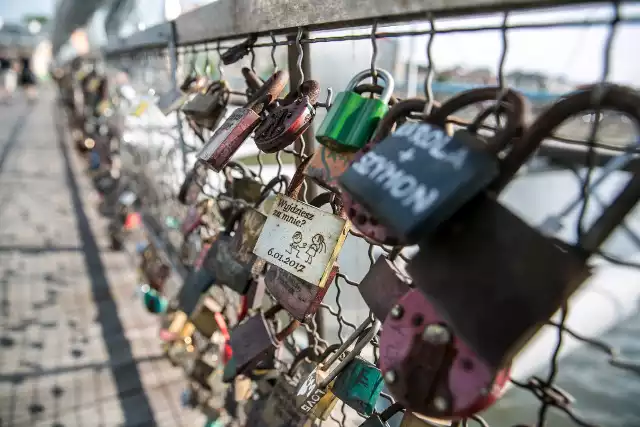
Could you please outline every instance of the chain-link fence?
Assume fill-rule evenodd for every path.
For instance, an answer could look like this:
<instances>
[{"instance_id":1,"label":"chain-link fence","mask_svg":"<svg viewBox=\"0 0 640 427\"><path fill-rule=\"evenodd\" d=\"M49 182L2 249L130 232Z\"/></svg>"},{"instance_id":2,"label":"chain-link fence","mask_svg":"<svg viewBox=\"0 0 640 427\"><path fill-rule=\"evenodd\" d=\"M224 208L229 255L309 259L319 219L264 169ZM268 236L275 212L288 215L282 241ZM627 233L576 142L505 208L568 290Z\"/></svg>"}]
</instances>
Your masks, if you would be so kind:
<instances>
[{"instance_id":1,"label":"chain-link fence","mask_svg":"<svg viewBox=\"0 0 640 427\"><path fill-rule=\"evenodd\" d=\"M573 90L569 86L554 92L540 76L508 71L507 63L526 48L518 34L528 33L527 43L551 42L547 49L554 50L554 44L543 35L553 30L594 27L605 31L601 46L585 47L601 56L599 73L590 83L597 84L591 111L563 122L516 180L526 179L530 174L550 174L564 170L573 171L580 187L578 201L554 219L561 224L552 234L579 247L583 242L584 230L602 212L603 192L593 190L601 184L597 168L604 167L602 175L635 173L638 119L601 107L610 78L613 47L620 27L636 25L640 17L634 9L614 2L598 9L588 19L574 18L568 10L545 16L546 11L503 10L491 16L452 20L432 16L389 24L384 20L367 20L352 28L337 24L287 31L277 28L252 35L250 45L235 63L224 66L222 57L247 37L214 39L194 44L172 42L169 48L139 46L135 49L107 54L109 68L118 84L118 109L126 115L121 154L124 173L132 177L140 197L143 222L178 273L166 293L174 298L186 275L181 256L185 243L180 224L190 209L176 200L180 186L196 163L198 153L214 132L193 122L181 112L164 115L154 106L156 97L181 84L189 76L205 77L211 82L224 80L230 89L230 104L240 108L246 101L247 88L242 66L266 81L276 70L290 70L290 89L310 78L318 80L323 90L312 127L291 146L273 153L264 153L249 138L234 155L232 160L243 167L216 173L209 171L201 186L200 200L214 199L222 210L226 206L247 206L247 202L228 191L228 183L248 177L263 186L280 175L292 176L299 165L314 152L314 130L324 120L331 95L323 91L332 86L334 92L343 91L351 77L363 68L375 75L378 68L388 69L397 79L394 97L399 100L415 94L420 79L427 110L450 98L459 88L455 83L466 79L474 86L498 86L498 98L456 112L455 127L467 127L492 104L499 103L509 87L522 90L534 107L524 121L529 125L550 105ZM339 272L314 317L286 339L288 351L276 366L283 371L291 364L292 354L310 345L322 350L335 343L343 344L355 329L373 315L358 291L358 284L380 256L386 256L402 272L417 250L417 246L383 245L359 232L357 225L352 227L338 258ZM580 426L597 425L574 410L571 397L555 386L563 341L577 339L609 356L609 363L620 368L621 377L639 369L637 365L619 358L616 350L605 343L573 331L565 324L569 310L566 300L558 314L548 324L557 330L551 354L539 354L539 361L548 357L548 368L542 363L531 370L548 372L546 376L510 380L513 385L531 391L540 401L537 418L521 420L526 424L545 425L550 408L554 408ZM440 41L462 36L484 40L479 34L490 34L493 45L481 44L487 56L494 55L495 69L464 73L450 66L451 60L445 57L441 66L436 48ZM590 248L586 249L613 263L637 268L633 260L625 258L638 241L632 226L622 223L612 239L632 242L613 254ZM327 422L343 426L361 424L364 419L348 406L339 401ZM425 40L426 66L415 66L401 50L416 47L409 39ZM363 359L379 365L379 333L360 354ZM482 132L491 135L504 125L499 114L492 115L481 123ZM308 203L322 190L308 177L300 198ZM528 219L527 211L548 212L529 203L518 205L507 194L508 204ZM375 408L380 412L395 400L386 388ZM480 416L475 415L452 425L487 424ZM565 191L558 199L570 200L574 191ZM229 298L237 300L232 291L225 291ZM537 91L523 89L529 82ZM552 420L562 424L563 417Z\"/></svg>"}]
</instances>

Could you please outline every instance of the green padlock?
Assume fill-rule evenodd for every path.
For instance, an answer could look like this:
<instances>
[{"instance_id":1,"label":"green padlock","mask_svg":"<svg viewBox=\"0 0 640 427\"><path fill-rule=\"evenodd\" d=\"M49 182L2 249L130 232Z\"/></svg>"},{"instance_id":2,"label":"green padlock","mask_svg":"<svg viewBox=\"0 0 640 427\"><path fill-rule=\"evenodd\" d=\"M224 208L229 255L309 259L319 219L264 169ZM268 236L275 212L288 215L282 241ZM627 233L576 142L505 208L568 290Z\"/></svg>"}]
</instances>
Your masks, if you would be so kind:
<instances>
[{"instance_id":1,"label":"green padlock","mask_svg":"<svg viewBox=\"0 0 640 427\"><path fill-rule=\"evenodd\" d=\"M385 87L379 99L366 97L356 93L352 90L363 80L372 76L371 70L367 69L357 74L349 83L345 91L338 94L329 111L321 124L316 136L319 143L337 152L356 152L367 143L373 134L381 118L385 115L389 108L388 103L394 91L394 80L390 73L381 69L376 69L377 77L385 81Z\"/></svg>"},{"instance_id":2,"label":"green padlock","mask_svg":"<svg viewBox=\"0 0 640 427\"><path fill-rule=\"evenodd\" d=\"M374 365L361 358L357 357L349 363L341 373L337 377L334 384L333 392L339 399L362 415L369 416L373 413L375 406L384 385L383 377L381 371Z\"/></svg>"}]
</instances>

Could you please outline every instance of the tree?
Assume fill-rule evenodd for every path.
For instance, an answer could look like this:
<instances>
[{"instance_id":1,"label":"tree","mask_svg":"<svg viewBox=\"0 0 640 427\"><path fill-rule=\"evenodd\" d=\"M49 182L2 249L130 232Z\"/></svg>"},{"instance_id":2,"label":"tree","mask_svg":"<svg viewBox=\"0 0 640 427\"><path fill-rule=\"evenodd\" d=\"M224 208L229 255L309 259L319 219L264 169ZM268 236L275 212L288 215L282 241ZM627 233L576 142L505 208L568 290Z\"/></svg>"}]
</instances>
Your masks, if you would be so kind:
<instances>
[{"instance_id":1,"label":"tree","mask_svg":"<svg viewBox=\"0 0 640 427\"><path fill-rule=\"evenodd\" d=\"M50 21L50 17L45 15L44 15L27 14L22 17L21 21L26 25L33 21L37 21L38 22L43 26Z\"/></svg>"}]
</instances>

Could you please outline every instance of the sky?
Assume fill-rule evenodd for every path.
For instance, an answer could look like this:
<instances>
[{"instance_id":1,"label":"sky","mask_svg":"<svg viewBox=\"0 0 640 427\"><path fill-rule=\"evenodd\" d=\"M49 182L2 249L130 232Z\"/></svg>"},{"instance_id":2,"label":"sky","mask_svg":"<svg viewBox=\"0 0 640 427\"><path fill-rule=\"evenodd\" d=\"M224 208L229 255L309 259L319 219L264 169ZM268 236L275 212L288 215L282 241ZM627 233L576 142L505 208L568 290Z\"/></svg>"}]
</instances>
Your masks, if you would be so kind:
<instances>
[{"instance_id":1,"label":"sky","mask_svg":"<svg viewBox=\"0 0 640 427\"><path fill-rule=\"evenodd\" d=\"M54 10L55 0L0 0L0 17L7 22L18 22L23 15L28 14L41 14L52 15Z\"/></svg>"}]
</instances>

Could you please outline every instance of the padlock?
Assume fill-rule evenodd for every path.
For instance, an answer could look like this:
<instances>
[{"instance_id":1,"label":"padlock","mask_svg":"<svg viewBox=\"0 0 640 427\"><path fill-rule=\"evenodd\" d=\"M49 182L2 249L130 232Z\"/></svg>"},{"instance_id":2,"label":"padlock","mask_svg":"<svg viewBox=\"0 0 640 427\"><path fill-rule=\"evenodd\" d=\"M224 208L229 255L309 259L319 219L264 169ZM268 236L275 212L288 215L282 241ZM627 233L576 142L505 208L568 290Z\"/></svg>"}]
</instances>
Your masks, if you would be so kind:
<instances>
[{"instance_id":1,"label":"padlock","mask_svg":"<svg viewBox=\"0 0 640 427\"><path fill-rule=\"evenodd\" d=\"M360 424L360 427L387 427L389 426L387 422L395 415L403 411L403 408L401 404L396 402L392 404L388 407L381 413L376 413L370 416L366 419L364 423Z\"/></svg>"},{"instance_id":2,"label":"padlock","mask_svg":"<svg viewBox=\"0 0 640 427\"><path fill-rule=\"evenodd\" d=\"M234 235L233 241L233 245L238 257L244 262L255 262L255 257L253 250L264 225L267 217L261 210L261 206L276 186L282 184L287 188L289 181L286 176L282 175L274 178L264 186L260 194L253 207L247 209L243 212Z\"/></svg>"},{"instance_id":3,"label":"padlock","mask_svg":"<svg viewBox=\"0 0 640 427\"><path fill-rule=\"evenodd\" d=\"M290 376L292 370L296 371L296 365L300 366L300 360L297 356L292 365L292 367L287 374L281 374L276 380L271 389L267 399L265 408L262 414L262 418L267 427L281 427L285 426L294 427L302 427L310 417L298 410L295 403L296 389L295 381Z\"/></svg>"},{"instance_id":4,"label":"padlock","mask_svg":"<svg viewBox=\"0 0 640 427\"><path fill-rule=\"evenodd\" d=\"M306 80L297 89L291 92L281 101L280 105L269 111L269 115L262 121L255 131L254 141L259 149L267 153L274 153L285 148L296 141L306 130L311 124L316 113L315 107L320 91L320 84L314 80Z\"/></svg>"},{"instance_id":5,"label":"padlock","mask_svg":"<svg viewBox=\"0 0 640 427\"><path fill-rule=\"evenodd\" d=\"M223 169L225 177L225 194L234 199L241 199L251 204L255 203L260 199L262 192L262 185L256 173L241 163L233 161L229 161ZM231 173L234 171L240 172L240 177L236 177Z\"/></svg>"},{"instance_id":6,"label":"padlock","mask_svg":"<svg viewBox=\"0 0 640 427\"><path fill-rule=\"evenodd\" d=\"M325 419L329 414L326 408L321 408L322 417L318 416L318 412L312 412L317 405L319 405L322 399L330 395L334 405L337 398L333 391L335 390L335 380L356 357L369 342L377 333L380 328L380 322L369 318L359 326L330 357L321 363L306 379L298 389L296 400L297 407L304 413L314 413L318 418ZM329 372L328 370L343 354L355 341L354 348L342 359L338 365Z\"/></svg>"},{"instance_id":7,"label":"padlock","mask_svg":"<svg viewBox=\"0 0 640 427\"><path fill-rule=\"evenodd\" d=\"M417 287L439 308L453 330L483 360L494 368L508 363L550 317L591 274L585 260L601 245L635 205L640 195L640 179L635 175L587 230L583 232L578 247L563 245L542 235L495 199L501 190L505 188L521 166L536 150L566 119L593 111L593 99L602 96L602 109L622 112L640 124L640 96L634 91L613 84L579 91L560 100L539 115L522 137L522 142L518 144L501 160L500 175L489 187L489 192L482 193L473 202L457 213L430 238L421 243L421 249L408 266L408 271L412 276ZM501 332L488 338L478 331L494 331L497 327ZM460 283L473 283L465 287L464 295L460 295Z\"/></svg>"},{"instance_id":8,"label":"padlock","mask_svg":"<svg viewBox=\"0 0 640 427\"><path fill-rule=\"evenodd\" d=\"M209 338L219 329L218 323L216 319L216 314L220 314L222 312L223 308L215 299L210 296L206 295L202 298L201 302L190 317L191 321L195 327L204 337Z\"/></svg>"},{"instance_id":9,"label":"padlock","mask_svg":"<svg viewBox=\"0 0 640 427\"><path fill-rule=\"evenodd\" d=\"M260 115L277 97L284 88L288 79L288 73L284 71L277 71L249 101L242 107L236 109L216 131L198 154L198 159L210 168L216 171L221 171L233 155L260 123Z\"/></svg>"},{"instance_id":10,"label":"padlock","mask_svg":"<svg viewBox=\"0 0 640 427\"><path fill-rule=\"evenodd\" d=\"M190 368L188 374L189 378L191 379L207 390L211 390L211 386L209 384L209 378L214 373L215 367L207 363L203 360L199 358L193 359L193 364Z\"/></svg>"},{"instance_id":11,"label":"padlock","mask_svg":"<svg viewBox=\"0 0 640 427\"><path fill-rule=\"evenodd\" d=\"M310 320L315 314L330 286L332 284L339 269L337 265L333 264L325 279L321 281L319 286L308 282L289 272L273 264L269 264L266 269L264 280L267 288L275 299L296 319L304 322ZM311 201L310 206L319 207L331 202L333 198L333 193L325 193L318 196Z\"/></svg>"},{"instance_id":12,"label":"padlock","mask_svg":"<svg viewBox=\"0 0 640 427\"><path fill-rule=\"evenodd\" d=\"M161 341L168 343L180 338L181 334L185 334L181 337L189 336L193 333L194 327L192 326L185 328L188 324L188 316L183 311L175 311L166 315L166 319L163 319L159 334Z\"/></svg>"},{"instance_id":13,"label":"padlock","mask_svg":"<svg viewBox=\"0 0 640 427\"><path fill-rule=\"evenodd\" d=\"M340 210L341 216L332 214L289 196L278 194L274 205L264 225L253 252L271 264L294 275L304 281L321 288L326 285L338 255L350 228L350 223L345 218L344 211ZM299 186L292 181L290 186L295 187ZM289 190L288 194L293 195ZM302 164L299 169L303 168Z\"/></svg>"},{"instance_id":14,"label":"padlock","mask_svg":"<svg viewBox=\"0 0 640 427\"><path fill-rule=\"evenodd\" d=\"M383 387L384 383L381 372L376 366L361 358L356 357L338 374L333 387L333 392L335 396L364 417L372 414Z\"/></svg>"},{"instance_id":15,"label":"padlock","mask_svg":"<svg viewBox=\"0 0 640 427\"><path fill-rule=\"evenodd\" d=\"M216 272L211 270L202 264L210 250L213 243L208 243L203 246L201 253L199 257L194 264L194 269L188 272L184 282L178 293L177 299L179 308L189 315L193 312L202 294L206 292L212 285L216 283Z\"/></svg>"},{"instance_id":16,"label":"padlock","mask_svg":"<svg viewBox=\"0 0 640 427\"><path fill-rule=\"evenodd\" d=\"M345 91L338 94L332 106L317 131L316 138L318 142L336 152L357 151L367 143L373 134L380 120L388 110L388 103L394 91L394 79L386 70L376 69L376 75L385 82L385 89L379 99L364 97L352 91L363 80L372 76L371 70L367 69L360 72L350 81Z\"/></svg>"},{"instance_id":17,"label":"padlock","mask_svg":"<svg viewBox=\"0 0 640 427\"><path fill-rule=\"evenodd\" d=\"M207 217L213 208L214 202L212 199L205 199L196 204L189 207L186 215L180 227L183 236L187 236L192 233L195 229L203 223L203 218Z\"/></svg>"},{"instance_id":18,"label":"padlock","mask_svg":"<svg viewBox=\"0 0 640 427\"><path fill-rule=\"evenodd\" d=\"M234 327L231 331L230 343L233 353L233 359L235 363L236 374L243 373L263 356L279 347L282 341L289 335L299 326L299 322L295 320L291 321L285 328L276 333L270 323L274 320L277 313L283 310L282 306L276 304L268 310L248 318L242 323Z\"/></svg>"},{"instance_id":19,"label":"padlock","mask_svg":"<svg viewBox=\"0 0 640 427\"><path fill-rule=\"evenodd\" d=\"M355 152L338 152L330 149L324 145L320 145L313 155L311 160L304 173L316 183L321 186L331 191L340 192L340 190L337 179L347 168L355 156ZM367 93L382 95L384 87L378 85L368 84L360 84L353 89L353 92L360 95ZM392 106L398 102L396 98L392 96L387 105Z\"/></svg>"},{"instance_id":20,"label":"padlock","mask_svg":"<svg viewBox=\"0 0 640 427\"><path fill-rule=\"evenodd\" d=\"M208 82L207 78L203 76L200 77L190 74L185 79L179 87L171 89L160 95L156 103L161 112L166 116L182 107L189 98L190 93L197 92L201 90Z\"/></svg>"},{"instance_id":21,"label":"padlock","mask_svg":"<svg viewBox=\"0 0 640 427\"><path fill-rule=\"evenodd\" d=\"M391 310L384 323L380 340L380 365L388 388L396 399L408 409L430 417L446 419L459 419L467 417L487 408L497 401L504 391L509 379L509 368L491 366L476 353L461 339L452 332L447 321L438 314L434 305L419 290L411 290L401 298Z\"/></svg>"},{"instance_id":22,"label":"padlock","mask_svg":"<svg viewBox=\"0 0 640 427\"><path fill-rule=\"evenodd\" d=\"M390 310L400 298L410 290L410 278L405 274L399 271L392 260L381 255L370 268L359 284L358 289L364 301L375 317L382 321L385 319Z\"/></svg>"},{"instance_id":23,"label":"padlock","mask_svg":"<svg viewBox=\"0 0 640 427\"><path fill-rule=\"evenodd\" d=\"M160 314L166 312L168 305L168 300L161 295L155 290L145 283L144 285L140 286L139 290L143 304L148 311L153 314Z\"/></svg>"},{"instance_id":24,"label":"padlock","mask_svg":"<svg viewBox=\"0 0 640 427\"><path fill-rule=\"evenodd\" d=\"M425 121L403 123L393 134L387 136L393 123L420 109L421 100L408 100L393 107L377 131L374 138L339 179L340 184L351 197L345 197L345 206L356 227L364 234L382 243L396 245L416 242L429 233L487 186L497 176L499 163L497 153L522 133L527 104L522 96L511 90L506 91L499 105L484 109L468 128L449 136L445 125L447 117L459 110L477 103L494 100L500 95L502 89L489 87L466 91L452 98L433 111ZM507 115L507 124L491 138L483 138L476 134L480 125L495 109Z\"/></svg>"},{"instance_id":25,"label":"padlock","mask_svg":"<svg viewBox=\"0 0 640 427\"><path fill-rule=\"evenodd\" d=\"M207 175L207 170L200 164L196 164L187 174L183 182L180 187L177 198L179 202L185 205L191 205L195 203L200 192L201 187L206 179Z\"/></svg>"},{"instance_id":26,"label":"padlock","mask_svg":"<svg viewBox=\"0 0 640 427\"><path fill-rule=\"evenodd\" d=\"M190 360L190 358L192 362L194 356L195 348L192 342L191 336L186 336L186 337L173 341L170 345L167 351L167 356L171 363L175 366L182 366L184 369Z\"/></svg>"},{"instance_id":27,"label":"padlock","mask_svg":"<svg viewBox=\"0 0 640 427\"><path fill-rule=\"evenodd\" d=\"M217 283L223 284L241 295L245 295L248 291L255 278L259 273L259 266L254 266L256 259L255 255L250 253L246 254L237 251L238 240L231 235L234 226L239 223L244 211L239 211L232 217L224 230L216 236L215 240L212 244L204 259L200 270L206 270L215 276Z\"/></svg>"},{"instance_id":28,"label":"padlock","mask_svg":"<svg viewBox=\"0 0 640 427\"><path fill-rule=\"evenodd\" d=\"M185 115L193 120L200 126L211 130L216 128L221 120L226 114L230 93L230 89L225 81L216 81L209 84L207 88L203 91L198 93L191 99L183 105L182 110Z\"/></svg>"}]
</instances>

